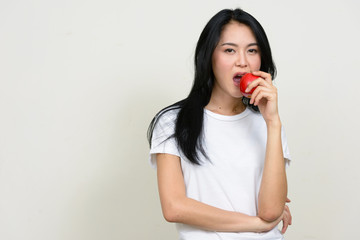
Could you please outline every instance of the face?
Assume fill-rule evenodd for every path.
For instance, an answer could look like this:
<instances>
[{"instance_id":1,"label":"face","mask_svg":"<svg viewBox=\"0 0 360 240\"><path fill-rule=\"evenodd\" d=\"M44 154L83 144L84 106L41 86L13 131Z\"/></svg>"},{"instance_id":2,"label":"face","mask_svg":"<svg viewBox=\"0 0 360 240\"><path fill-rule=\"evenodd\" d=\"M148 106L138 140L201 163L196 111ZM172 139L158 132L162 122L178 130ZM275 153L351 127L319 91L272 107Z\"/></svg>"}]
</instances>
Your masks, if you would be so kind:
<instances>
[{"instance_id":1,"label":"face","mask_svg":"<svg viewBox=\"0 0 360 240\"><path fill-rule=\"evenodd\" d=\"M255 37L251 29L247 25L232 21L226 25L221 33L219 42L214 51L212 57L212 65L215 78L213 93L222 96L226 96L234 98L238 98L242 97L239 87L240 78L246 73L259 70L261 65L261 57L259 48Z\"/></svg>"}]
</instances>

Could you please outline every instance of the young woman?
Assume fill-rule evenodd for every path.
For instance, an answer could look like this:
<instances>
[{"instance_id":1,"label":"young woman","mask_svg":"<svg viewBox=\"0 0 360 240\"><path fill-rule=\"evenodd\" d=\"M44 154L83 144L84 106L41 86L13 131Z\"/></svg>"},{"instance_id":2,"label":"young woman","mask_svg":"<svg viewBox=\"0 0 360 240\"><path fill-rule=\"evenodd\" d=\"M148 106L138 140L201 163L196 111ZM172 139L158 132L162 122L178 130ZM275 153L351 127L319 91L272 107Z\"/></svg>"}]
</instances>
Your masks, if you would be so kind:
<instances>
[{"instance_id":1,"label":"young woman","mask_svg":"<svg viewBox=\"0 0 360 240\"><path fill-rule=\"evenodd\" d=\"M271 84L276 72L270 48L265 32L256 19L241 9L230 10L226 9L216 14L208 23L201 34L196 48L195 59L195 74L194 83L188 97L160 111L154 118L149 127L148 136L150 143L150 161L157 169L158 185L163 215L167 221L176 223L181 240L212 240L283 239L283 234L291 223L290 209L286 206L287 198L287 182L285 168L290 158L284 133L278 112L277 89ZM244 74L250 72L259 77L246 88L248 92L256 87L250 98L244 98L239 89L239 81ZM278 231L277 224L283 222L282 232Z\"/></svg>"}]
</instances>

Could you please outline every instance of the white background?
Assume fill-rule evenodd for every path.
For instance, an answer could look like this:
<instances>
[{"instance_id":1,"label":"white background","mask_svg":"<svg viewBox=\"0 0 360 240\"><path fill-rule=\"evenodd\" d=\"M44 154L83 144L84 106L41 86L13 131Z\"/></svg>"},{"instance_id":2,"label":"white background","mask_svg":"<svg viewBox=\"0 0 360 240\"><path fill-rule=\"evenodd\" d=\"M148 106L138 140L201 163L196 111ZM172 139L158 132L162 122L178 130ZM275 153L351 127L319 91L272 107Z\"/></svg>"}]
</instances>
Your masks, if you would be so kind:
<instances>
[{"instance_id":1,"label":"white background","mask_svg":"<svg viewBox=\"0 0 360 240\"><path fill-rule=\"evenodd\" d=\"M211 0L195 1L135 0L129 1L101 0L65 0L61 1L37 0L0 0L0 240L100 240L177 239L174 224L166 223L161 213L156 183L156 173L148 163L148 148L146 133L149 122L158 110L186 96L192 84L194 50L199 35L206 23L215 13L224 8L241 7L253 15L261 22L269 37L278 71L275 83L279 90L280 115L286 130L293 160L288 172L290 205L293 216L293 224L286 235L289 240L322 240L357 239L360 195L359 119L360 113L358 92L360 87L359 70L360 59L359 0L329 1L288 1L284 0L244 1L225 1Z\"/></svg>"}]
</instances>

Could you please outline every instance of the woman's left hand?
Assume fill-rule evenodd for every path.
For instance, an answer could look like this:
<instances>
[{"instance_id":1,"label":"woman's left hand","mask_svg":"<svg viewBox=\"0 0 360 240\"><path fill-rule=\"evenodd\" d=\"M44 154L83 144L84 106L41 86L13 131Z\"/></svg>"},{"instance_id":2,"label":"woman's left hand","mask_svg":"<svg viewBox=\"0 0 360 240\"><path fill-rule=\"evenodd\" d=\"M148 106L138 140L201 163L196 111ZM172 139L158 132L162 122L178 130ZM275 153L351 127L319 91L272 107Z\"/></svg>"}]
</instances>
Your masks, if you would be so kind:
<instances>
[{"instance_id":1,"label":"woman's left hand","mask_svg":"<svg viewBox=\"0 0 360 240\"><path fill-rule=\"evenodd\" d=\"M253 71L252 74L260 77L249 84L246 90L248 93L253 88L258 87L254 91L251 96L250 103L258 107L265 120L267 123L279 120L278 107L278 102L277 89L272 83L272 79L271 74L265 72L259 71Z\"/></svg>"}]
</instances>

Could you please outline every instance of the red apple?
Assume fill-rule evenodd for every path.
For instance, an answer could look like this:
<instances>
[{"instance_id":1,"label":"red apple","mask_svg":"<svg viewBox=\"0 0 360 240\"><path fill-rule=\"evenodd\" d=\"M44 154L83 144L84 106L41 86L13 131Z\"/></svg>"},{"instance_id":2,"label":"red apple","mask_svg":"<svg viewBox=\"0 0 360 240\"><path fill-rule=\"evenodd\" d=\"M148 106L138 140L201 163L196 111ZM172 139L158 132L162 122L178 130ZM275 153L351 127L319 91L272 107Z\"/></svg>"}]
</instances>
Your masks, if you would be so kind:
<instances>
[{"instance_id":1,"label":"red apple","mask_svg":"<svg viewBox=\"0 0 360 240\"><path fill-rule=\"evenodd\" d=\"M250 98L252 93L253 93L256 88L257 87L253 88L250 92L245 92L246 89L249 84L256 79L260 77L258 76L256 76L250 73L247 73L241 78L240 83L240 90L243 95L248 98Z\"/></svg>"}]
</instances>

